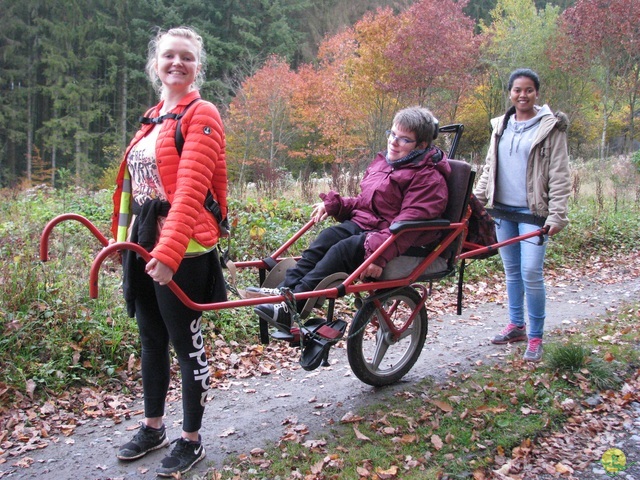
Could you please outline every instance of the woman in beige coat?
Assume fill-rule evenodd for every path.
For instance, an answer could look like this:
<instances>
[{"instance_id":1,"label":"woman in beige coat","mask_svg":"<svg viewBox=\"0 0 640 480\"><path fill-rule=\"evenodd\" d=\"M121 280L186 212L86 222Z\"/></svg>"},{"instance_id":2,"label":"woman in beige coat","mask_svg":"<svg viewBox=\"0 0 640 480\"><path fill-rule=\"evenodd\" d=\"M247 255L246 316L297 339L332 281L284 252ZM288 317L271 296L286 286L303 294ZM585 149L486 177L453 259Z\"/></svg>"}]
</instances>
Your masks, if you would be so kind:
<instances>
[{"instance_id":1,"label":"woman in beige coat","mask_svg":"<svg viewBox=\"0 0 640 480\"><path fill-rule=\"evenodd\" d=\"M538 106L540 82L536 73L528 69L518 69L511 73L508 85L509 97L512 105L503 116L493 119L491 141L485 165L474 192L481 202L492 209L497 222L496 231L499 242L530 232L542 226L548 226L548 236L554 236L568 224L567 211L571 185L567 139L568 120L565 114L558 112L554 114L548 106ZM546 311L546 294L543 275L543 267L547 241L543 244L533 241L523 241L500 248L506 279L509 308L509 323L492 341L495 345L528 340L528 345L523 358L528 361L541 361L543 351L542 341ZM525 297L529 322L528 333L525 324Z\"/></svg>"}]
</instances>

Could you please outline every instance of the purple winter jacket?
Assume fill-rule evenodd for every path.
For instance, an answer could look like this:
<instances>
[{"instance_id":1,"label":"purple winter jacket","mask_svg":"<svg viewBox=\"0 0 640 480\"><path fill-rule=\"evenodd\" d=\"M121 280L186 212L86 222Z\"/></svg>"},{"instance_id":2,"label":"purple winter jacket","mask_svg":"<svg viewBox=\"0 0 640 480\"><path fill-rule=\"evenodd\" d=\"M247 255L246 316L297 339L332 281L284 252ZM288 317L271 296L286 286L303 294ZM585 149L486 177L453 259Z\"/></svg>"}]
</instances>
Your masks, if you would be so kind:
<instances>
[{"instance_id":1,"label":"purple winter jacket","mask_svg":"<svg viewBox=\"0 0 640 480\"><path fill-rule=\"evenodd\" d=\"M365 260L391 235L388 227L395 222L410 220L427 220L440 218L445 210L448 199L448 192L446 180L452 171L444 153L433 147L415 161L395 168L386 163L385 152L380 152L368 167L360 184L361 192L357 197L341 197L337 192L331 191L319 196L324 202L327 214L333 217L338 221L351 220L367 232L365 243ZM410 232L404 234L390 246L374 263L384 268L390 260L404 253L409 247L425 245L439 240L442 232ZM435 165L431 158L438 152L443 156Z\"/></svg>"}]
</instances>

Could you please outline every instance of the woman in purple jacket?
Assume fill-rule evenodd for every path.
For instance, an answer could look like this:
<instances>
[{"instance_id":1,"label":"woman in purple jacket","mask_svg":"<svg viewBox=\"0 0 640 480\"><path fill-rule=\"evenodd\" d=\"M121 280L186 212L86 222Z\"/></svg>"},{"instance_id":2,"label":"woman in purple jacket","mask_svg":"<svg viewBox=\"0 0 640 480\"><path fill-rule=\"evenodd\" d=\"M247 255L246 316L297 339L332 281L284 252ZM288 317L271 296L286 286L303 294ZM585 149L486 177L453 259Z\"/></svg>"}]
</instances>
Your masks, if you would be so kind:
<instances>
[{"instance_id":1,"label":"woman in purple jacket","mask_svg":"<svg viewBox=\"0 0 640 480\"><path fill-rule=\"evenodd\" d=\"M314 206L312 217L317 223L330 216L341 223L324 229L304 252L294 268L288 269L282 286L295 293L313 290L325 277L338 272L353 273L391 234L389 228L394 222L413 220L427 220L441 217L447 204L448 194L446 179L451 171L444 152L430 144L437 135L438 123L429 110L421 107L410 107L397 112L388 133L387 150L379 153L367 169L361 182L361 193L355 197L343 197L333 191L319 195L323 201ZM408 247L436 244L440 237L440 232L412 232L401 236L361 274L361 278L379 279L387 262L407 251ZM261 318L285 333L290 331L292 315L286 302L258 305L254 310ZM305 300L297 304L298 312L304 307Z\"/></svg>"}]
</instances>

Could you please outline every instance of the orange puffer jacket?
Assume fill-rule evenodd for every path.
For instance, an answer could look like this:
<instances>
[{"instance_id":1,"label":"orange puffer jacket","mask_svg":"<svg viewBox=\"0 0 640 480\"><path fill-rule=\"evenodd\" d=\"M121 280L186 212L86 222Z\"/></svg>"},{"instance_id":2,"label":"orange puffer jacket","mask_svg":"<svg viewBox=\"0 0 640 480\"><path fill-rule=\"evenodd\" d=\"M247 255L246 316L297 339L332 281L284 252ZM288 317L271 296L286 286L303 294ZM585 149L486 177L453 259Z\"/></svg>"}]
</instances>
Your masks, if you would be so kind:
<instances>
[{"instance_id":1,"label":"orange puffer jacket","mask_svg":"<svg viewBox=\"0 0 640 480\"><path fill-rule=\"evenodd\" d=\"M225 139L223 125L217 108L209 102L200 100L189 107L181 122L184 144L181 157L177 152L175 141L176 120L166 119L162 122L156 145L156 159L160 177L171 207L151 256L167 265L175 272L186 253L207 250L214 246L220 238L220 229L212 214L203 207L208 188L220 206L224 218L227 214L227 173L225 159ZM129 174L126 160L132 147L155 126L151 124L141 126L126 151L116 181L116 190L113 196L114 208L111 231L117 241L125 241L131 220L131 200ZM172 112L179 114L195 99L200 97L199 91L193 91L184 97ZM158 117L164 103L160 103L145 113L146 117Z\"/></svg>"}]
</instances>

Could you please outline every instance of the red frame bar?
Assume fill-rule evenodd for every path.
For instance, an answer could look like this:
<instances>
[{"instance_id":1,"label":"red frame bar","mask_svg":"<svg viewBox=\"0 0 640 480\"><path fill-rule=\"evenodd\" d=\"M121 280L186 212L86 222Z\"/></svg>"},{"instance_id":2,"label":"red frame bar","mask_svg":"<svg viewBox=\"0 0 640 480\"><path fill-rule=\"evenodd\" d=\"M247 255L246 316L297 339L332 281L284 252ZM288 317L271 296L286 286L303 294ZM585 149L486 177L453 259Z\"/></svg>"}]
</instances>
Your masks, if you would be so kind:
<instances>
[{"instance_id":1,"label":"red frame bar","mask_svg":"<svg viewBox=\"0 0 640 480\"><path fill-rule=\"evenodd\" d=\"M426 287L420 284L414 284L413 287L421 288L422 292L420 296L421 300L412 312L408 320L398 329L391 320L392 312L387 312L385 309L381 308L382 305L379 299L374 299L373 302L376 307L381 314L383 320L392 334L394 341L398 340L405 331L412 325L415 318L419 313L427 300L428 296ZM393 311L398 307L395 304Z\"/></svg>"},{"instance_id":2,"label":"red frame bar","mask_svg":"<svg viewBox=\"0 0 640 480\"><path fill-rule=\"evenodd\" d=\"M309 298L322 297L334 299L340 296L362 292L407 286L413 284L420 276L426 267L435 260L441 251L449 246L467 227L466 221L443 226L408 228L390 237L368 258L338 287L294 294L295 300L305 300ZM423 231L436 230L444 230L448 231L438 248L425 258L408 277L394 280L355 283L366 268L377 259L396 238L404 233L417 230ZM98 277L100 268L104 260L115 253L126 249L135 251L147 262L151 258L148 252L137 244L129 242L117 242L110 245L108 239L85 217L75 214L63 214L48 222L41 235L40 250L40 257L43 262L48 260L49 237L54 227L62 221L75 220L85 225L104 247L96 256L90 269L90 298L98 298ZM171 281L167 285L174 294L189 308L200 311L250 306L267 303L275 303L285 300L283 295L200 304L193 302L180 288L175 282ZM547 231L545 227L536 231L487 247L479 247L459 255L458 259L470 258L525 239L544 235ZM300 229L284 244L270 256L276 260L296 241L316 223L312 219ZM269 268L263 260L236 262L237 268ZM402 331L389 324L391 330L401 335ZM474 244L466 243L467 247Z\"/></svg>"},{"instance_id":3,"label":"red frame bar","mask_svg":"<svg viewBox=\"0 0 640 480\"><path fill-rule=\"evenodd\" d=\"M464 242L464 247L470 249L466 252L462 253L458 256L458 260L469 258L490 252L497 251L500 247L513 244L533 237L540 237L540 244L542 244L543 239L542 237L548 233L548 225L537 230L512 238L508 240L487 246L482 246L468 242Z\"/></svg>"}]
</instances>

